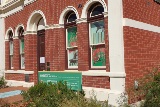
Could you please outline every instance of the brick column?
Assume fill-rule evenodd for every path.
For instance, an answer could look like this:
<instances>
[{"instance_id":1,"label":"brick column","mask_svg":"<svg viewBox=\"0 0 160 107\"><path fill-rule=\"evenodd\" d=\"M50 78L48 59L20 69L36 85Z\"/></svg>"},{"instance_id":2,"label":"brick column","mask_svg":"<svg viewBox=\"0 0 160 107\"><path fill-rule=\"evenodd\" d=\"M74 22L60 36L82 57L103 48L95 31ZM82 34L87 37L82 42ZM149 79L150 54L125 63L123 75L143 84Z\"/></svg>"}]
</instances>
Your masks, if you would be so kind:
<instances>
[{"instance_id":1,"label":"brick column","mask_svg":"<svg viewBox=\"0 0 160 107\"><path fill-rule=\"evenodd\" d=\"M50 70L53 71L57 71L58 69L58 38L57 38L59 35L59 31L58 33L57 29L54 29L47 31L51 33L49 34L50 36L49 40L50 39L49 41L50 45L49 43L50 47Z\"/></svg>"},{"instance_id":2,"label":"brick column","mask_svg":"<svg viewBox=\"0 0 160 107\"><path fill-rule=\"evenodd\" d=\"M10 69L9 60L9 41L5 41L5 69L8 70Z\"/></svg>"},{"instance_id":3,"label":"brick column","mask_svg":"<svg viewBox=\"0 0 160 107\"><path fill-rule=\"evenodd\" d=\"M88 71L89 69L89 62L90 58L89 53L89 41L88 30L89 32L88 24L87 22L83 22L77 21L77 32L78 48L78 70L81 71Z\"/></svg>"},{"instance_id":4,"label":"brick column","mask_svg":"<svg viewBox=\"0 0 160 107\"><path fill-rule=\"evenodd\" d=\"M35 83L37 83L38 77L37 73L38 75L37 66L37 34L28 34L24 36L24 43L25 47L24 45L25 49L24 47L25 57L25 70L28 71L34 71L34 74L32 80L34 80Z\"/></svg>"},{"instance_id":5,"label":"brick column","mask_svg":"<svg viewBox=\"0 0 160 107\"><path fill-rule=\"evenodd\" d=\"M66 68L67 67L67 63L65 62L67 62L67 58L65 57L67 57L66 52L66 44L65 46L66 42L66 38L65 40L66 37L65 33L66 33L64 28L60 28L56 30L59 32L58 39L58 64L59 62L58 69L60 71L64 71Z\"/></svg>"},{"instance_id":6,"label":"brick column","mask_svg":"<svg viewBox=\"0 0 160 107\"><path fill-rule=\"evenodd\" d=\"M106 71L109 72L110 70L110 68L109 65L110 67L109 62L109 46L108 33L108 18L106 14L104 14L105 30L105 47L106 61Z\"/></svg>"},{"instance_id":7,"label":"brick column","mask_svg":"<svg viewBox=\"0 0 160 107\"><path fill-rule=\"evenodd\" d=\"M13 39L13 64L14 70L19 70L20 68L20 50L19 39L16 37L17 38Z\"/></svg>"}]
</instances>

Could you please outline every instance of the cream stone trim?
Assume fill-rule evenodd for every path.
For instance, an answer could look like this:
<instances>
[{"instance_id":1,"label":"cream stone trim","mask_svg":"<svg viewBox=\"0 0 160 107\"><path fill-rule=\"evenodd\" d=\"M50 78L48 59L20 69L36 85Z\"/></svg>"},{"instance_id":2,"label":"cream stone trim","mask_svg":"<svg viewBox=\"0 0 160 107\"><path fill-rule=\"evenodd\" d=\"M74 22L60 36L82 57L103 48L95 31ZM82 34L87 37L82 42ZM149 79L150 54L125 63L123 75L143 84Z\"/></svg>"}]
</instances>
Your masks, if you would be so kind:
<instances>
[{"instance_id":1,"label":"cream stone trim","mask_svg":"<svg viewBox=\"0 0 160 107\"><path fill-rule=\"evenodd\" d=\"M58 28L64 28L64 24L54 24L52 25L47 25L45 26L45 30Z\"/></svg>"},{"instance_id":2,"label":"cream stone trim","mask_svg":"<svg viewBox=\"0 0 160 107\"><path fill-rule=\"evenodd\" d=\"M28 82L22 81L10 80L6 80L7 84L6 85L11 87L12 85L12 87L19 86L28 87L28 88L32 86L34 86L34 82Z\"/></svg>"},{"instance_id":3,"label":"cream stone trim","mask_svg":"<svg viewBox=\"0 0 160 107\"><path fill-rule=\"evenodd\" d=\"M96 3L97 2L101 3L104 8L104 12L107 12L107 6L104 0L88 0L84 6L82 10L81 18L87 18L87 14L88 10L92 4Z\"/></svg>"},{"instance_id":4,"label":"cream stone trim","mask_svg":"<svg viewBox=\"0 0 160 107\"><path fill-rule=\"evenodd\" d=\"M80 18L76 20L77 25L79 23L84 23L82 22L86 23L87 22L87 18Z\"/></svg>"},{"instance_id":5,"label":"cream stone trim","mask_svg":"<svg viewBox=\"0 0 160 107\"><path fill-rule=\"evenodd\" d=\"M91 70L87 71L82 71L82 75L85 76L109 76L109 72L106 72L106 70Z\"/></svg>"},{"instance_id":6,"label":"cream stone trim","mask_svg":"<svg viewBox=\"0 0 160 107\"><path fill-rule=\"evenodd\" d=\"M103 12L104 17L108 17L108 12Z\"/></svg>"},{"instance_id":7,"label":"cream stone trim","mask_svg":"<svg viewBox=\"0 0 160 107\"><path fill-rule=\"evenodd\" d=\"M69 6L65 8L62 12L59 19L59 24L64 24L64 18L69 11L74 11L77 17L77 19L79 19L79 15L78 12L75 7L71 6Z\"/></svg>"},{"instance_id":8,"label":"cream stone trim","mask_svg":"<svg viewBox=\"0 0 160 107\"><path fill-rule=\"evenodd\" d=\"M26 6L33 3L34 2L38 0L24 0L24 6Z\"/></svg>"},{"instance_id":9,"label":"cream stone trim","mask_svg":"<svg viewBox=\"0 0 160 107\"><path fill-rule=\"evenodd\" d=\"M127 18L123 18L123 26L127 26L140 29L149 31L153 32L160 33L160 27L158 26L153 25L142 22Z\"/></svg>"},{"instance_id":10,"label":"cream stone trim","mask_svg":"<svg viewBox=\"0 0 160 107\"><path fill-rule=\"evenodd\" d=\"M15 39L19 39L18 36L16 36L12 39L14 40Z\"/></svg>"},{"instance_id":11,"label":"cream stone trim","mask_svg":"<svg viewBox=\"0 0 160 107\"><path fill-rule=\"evenodd\" d=\"M11 0L10 2L2 4L3 5L2 9L3 7L3 10L12 6L21 1L23 0Z\"/></svg>"},{"instance_id":12,"label":"cream stone trim","mask_svg":"<svg viewBox=\"0 0 160 107\"><path fill-rule=\"evenodd\" d=\"M9 27L6 32L5 36L5 40L8 40L8 35L9 31L12 31L13 35L13 39L15 36L14 37L14 32L13 28Z\"/></svg>"},{"instance_id":13,"label":"cream stone trim","mask_svg":"<svg viewBox=\"0 0 160 107\"><path fill-rule=\"evenodd\" d=\"M85 97L88 98L92 98L97 97L95 98L99 101L107 101L108 99L108 94L110 90L111 89L100 88L92 87L88 87L82 86L82 90L83 89L85 93Z\"/></svg>"},{"instance_id":14,"label":"cream stone trim","mask_svg":"<svg viewBox=\"0 0 160 107\"><path fill-rule=\"evenodd\" d=\"M5 18L17 13L23 10L23 6L19 6L5 13L4 16Z\"/></svg>"},{"instance_id":15,"label":"cream stone trim","mask_svg":"<svg viewBox=\"0 0 160 107\"><path fill-rule=\"evenodd\" d=\"M46 19L44 13L40 10L36 10L32 12L27 22L27 31L37 31L37 25L39 20L37 20L43 17L45 25L46 27L47 23L46 25Z\"/></svg>"},{"instance_id":16,"label":"cream stone trim","mask_svg":"<svg viewBox=\"0 0 160 107\"><path fill-rule=\"evenodd\" d=\"M125 78L126 77L126 73L122 72L109 72L109 77L114 78Z\"/></svg>"},{"instance_id":17,"label":"cream stone trim","mask_svg":"<svg viewBox=\"0 0 160 107\"><path fill-rule=\"evenodd\" d=\"M22 24L18 24L15 30L15 37L18 37L18 31L20 27L23 27L24 30L24 25Z\"/></svg>"},{"instance_id":18,"label":"cream stone trim","mask_svg":"<svg viewBox=\"0 0 160 107\"><path fill-rule=\"evenodd\" d=\"M34 74L34 71L31 71L19 70L14 71L16 70L7 70L3 72L6 74Z\"/></svg>"},{"instance_id":19,"label":"cream stone trim","mask_svg":"<svg viewBox=\"0 0 160 107\"><path fill-rule=\"evenodd\" d=\"M25 30L24 35L33 34L31 35L36 35L38 33L35 31L26 31Z\"/></svg>"}]
</instances>

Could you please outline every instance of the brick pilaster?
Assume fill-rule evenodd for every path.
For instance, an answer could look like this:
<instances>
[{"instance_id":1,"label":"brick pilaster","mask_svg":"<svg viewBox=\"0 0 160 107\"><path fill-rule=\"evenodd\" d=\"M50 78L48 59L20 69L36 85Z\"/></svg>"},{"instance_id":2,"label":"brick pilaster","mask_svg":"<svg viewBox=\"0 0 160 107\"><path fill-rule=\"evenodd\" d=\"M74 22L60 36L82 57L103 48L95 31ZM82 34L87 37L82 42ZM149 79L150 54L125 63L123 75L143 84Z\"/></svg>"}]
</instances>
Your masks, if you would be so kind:
<instances>
[{"instance_id":1,"label":"brick pilaster","mask_svg":"<svg viewBox=\"0 0 160 107\"><path fill-rule=\"evenodd\" d=\"M88 30L89 32L88 28L89 30L88 25L88 23L81 23L77 24L77 31L78 45L78 70L81 71L85 71L89 70L89 64L90 58L89 54L90 56L89 51L89 41Z\"/></svg>"}]
</instances>

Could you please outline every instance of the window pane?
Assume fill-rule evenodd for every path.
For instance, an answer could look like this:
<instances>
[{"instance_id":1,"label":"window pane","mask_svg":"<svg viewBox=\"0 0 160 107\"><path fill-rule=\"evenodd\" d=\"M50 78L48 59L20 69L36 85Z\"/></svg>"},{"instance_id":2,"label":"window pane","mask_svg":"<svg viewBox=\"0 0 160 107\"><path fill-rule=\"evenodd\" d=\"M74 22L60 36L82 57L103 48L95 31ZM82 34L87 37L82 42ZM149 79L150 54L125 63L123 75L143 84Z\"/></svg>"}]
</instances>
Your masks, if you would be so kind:
<instances>
[{"instance_id":1,"label":"window pane","mask_svg":"<svg viewBox=\"0 0 160 107\"><path fill-rule=\"evenodd\" d=\"M20 48L21 46L20 52L23 53L24 53L24 39L21 39L21 41L20 46L21 44Z\"/></svg>"},{"instance_id":2,"label":"window pane","mask_svg":"<svg viewBox=\"0 0 160 107\"><path fill-rule=\"evenodd\" d=\"M76 18L76 14L71 14L68 18L68 22L71 22L76 21L77 17Z\"/></svg>"},{"instance_id":3,"label":"window pane","mask_svg":"<svg viewBox=\"0 0 160 107\"><path fill-rule=\"evenodd\" d=\"M13 55L13 41L8 42L10 43L10 55Z\"/></svg>"},{"instance_id":4,"label":"window pane","mask_svg":"<svg viewBox=\"0 0 160 107\"><path fill-rule=\"evenodd\" d=\"M25 66L25 58L23 53L21 56L21 68L24 68Z\"/></svg>"},{"instance_id":5,"label":"window pane","mask_svg":"<svg viewBox=\"0 0 160 107\"><path fill-rule=\"evenodd\" d=\"M106 62L105 51L105 47L100 47L96 48L98 47L93 47L92 50L92 64L93 68L95 66L106 66Z\"/></svg>"},{"instance_id":6,"label":"window pane","mask_svg":"<svg viewBox=\"0 0 160 107\"><path fill-rule=\"evenodd\" d=\"M102 20L100 21L94 22L90 24L91 35L90 40L91 42L89 43L93 44L104 43L104 21Z\"/></svg>"},{"instance_id":7,"label":"window pane","mask_svg":"<svg viewBox=\"0 0 160 107\"><path fill-rule=\"evenodd\" d=\"M10 63L12 69L13 67L13 57L14 56L10 55Z\"/></svg>"},{"instance_id":8,"label":"window pane","mask_svg":"<svg viewBox=\"0 0 160 107\"><path fill-rule=\"evenodd\" d=\"M73 50L68 50L68 60L69 66L78 66L78 50L76 49L71 49Z\"/></svg>"},{"instance_id":9,"label":"window pane","mask_svg":"<svg viewBox=\"0 0 160 107\"><path fill-rule=\"evenodd\" d=\"M101 6L96 6L98 7L94 8L91 14L91 16L100 15L98 14L103 14L104 10L105 9Z\"/></svg>"},{"instance_id":10,"label":"window pane","mask_svg":"<svg viewBox=\"0 0 160 107\"><path fill-rule=\"evenodd\" d=\"M68 28L67 31L68 35L67 33L67 38L68 42L67 40L68 44L67 42L68 47L78 46L77 45L77 27L70 27L72 28Z\"/></svg>"}]
</instances>

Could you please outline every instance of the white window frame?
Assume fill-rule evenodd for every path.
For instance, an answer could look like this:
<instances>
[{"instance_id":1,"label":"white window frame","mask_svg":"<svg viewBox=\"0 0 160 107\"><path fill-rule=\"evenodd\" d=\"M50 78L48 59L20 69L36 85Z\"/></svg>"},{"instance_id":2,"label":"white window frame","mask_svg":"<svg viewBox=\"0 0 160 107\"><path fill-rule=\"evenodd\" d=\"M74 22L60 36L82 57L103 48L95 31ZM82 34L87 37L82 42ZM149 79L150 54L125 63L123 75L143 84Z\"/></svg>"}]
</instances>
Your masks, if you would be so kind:
<instances>
[{"instance_id":1,"label":"white window frame","mask_svg":"<svg viewBox=\"0 0 160 107\"><path fill-rule=\"evenodd\" d=\"M93 66L92 54L93 46L104 45L105 45L105 40L104 41L104 43L100 43L94 44L92 43L92 39L93 39L91 35L91 24L95 22L103 21L105 20L97 20L99 21L90 22L89 25L89 42L91 51L90 55L92 56L90 56L91 60L90 59L91 63L90 62L91 66L91 69L94 68L92 69L97 68L106 68L106 64L105 66ZM104 39L105 39L105 30L104 32ZM105 25L105 22L104 23Z\"/></svg>"},{"instance_id":2,"label":"white window frame","mask_svg":"<svg viewBox=\"0 0 160 107\"><path fill-rule=\"evenodd\" d=\"M23 64L22 63L22 59L26 60L25 59L25 55L24 57L25 53L24 55L24 49L22 53L22 39L18 40L20 41L20 65L21 69L25 69L25 60L24 62L24 66L22 66ZM23 39L24 41L24 38Z\"/></svg>"},{"instance_id":3,"label":"white window frame","mask_svg":"<svg viewBox=\"0 0 160 107\"><path fill-rule=\"evenodd\" d=\"M69 63L69 50L76 48L78 51L78 46L69 47L68 44L68 28L72 28L73 27L70 27L66 28L66 43L67 57L68 65L68 69L78 69L78 65L76 66L70 66ZM77 28L77 26L72 26L75 27Z\"/></svg>"},{"instance_id":4,"label":"white window frame","mask_svg":"<svg viewBox=\"0 0 160 107\"><path fill-rule=\"evenodd\" d=\"M13 40L10 40L9 43L9 51L10 55L9 53L10 61L10 69L11 69L15 68L13 66L13 55L14 51L13 53L14 48L13 50L14 43L13 45ZM12 44L11 45L11 43L12 43Z\"/></svg>"}]
</instances>

